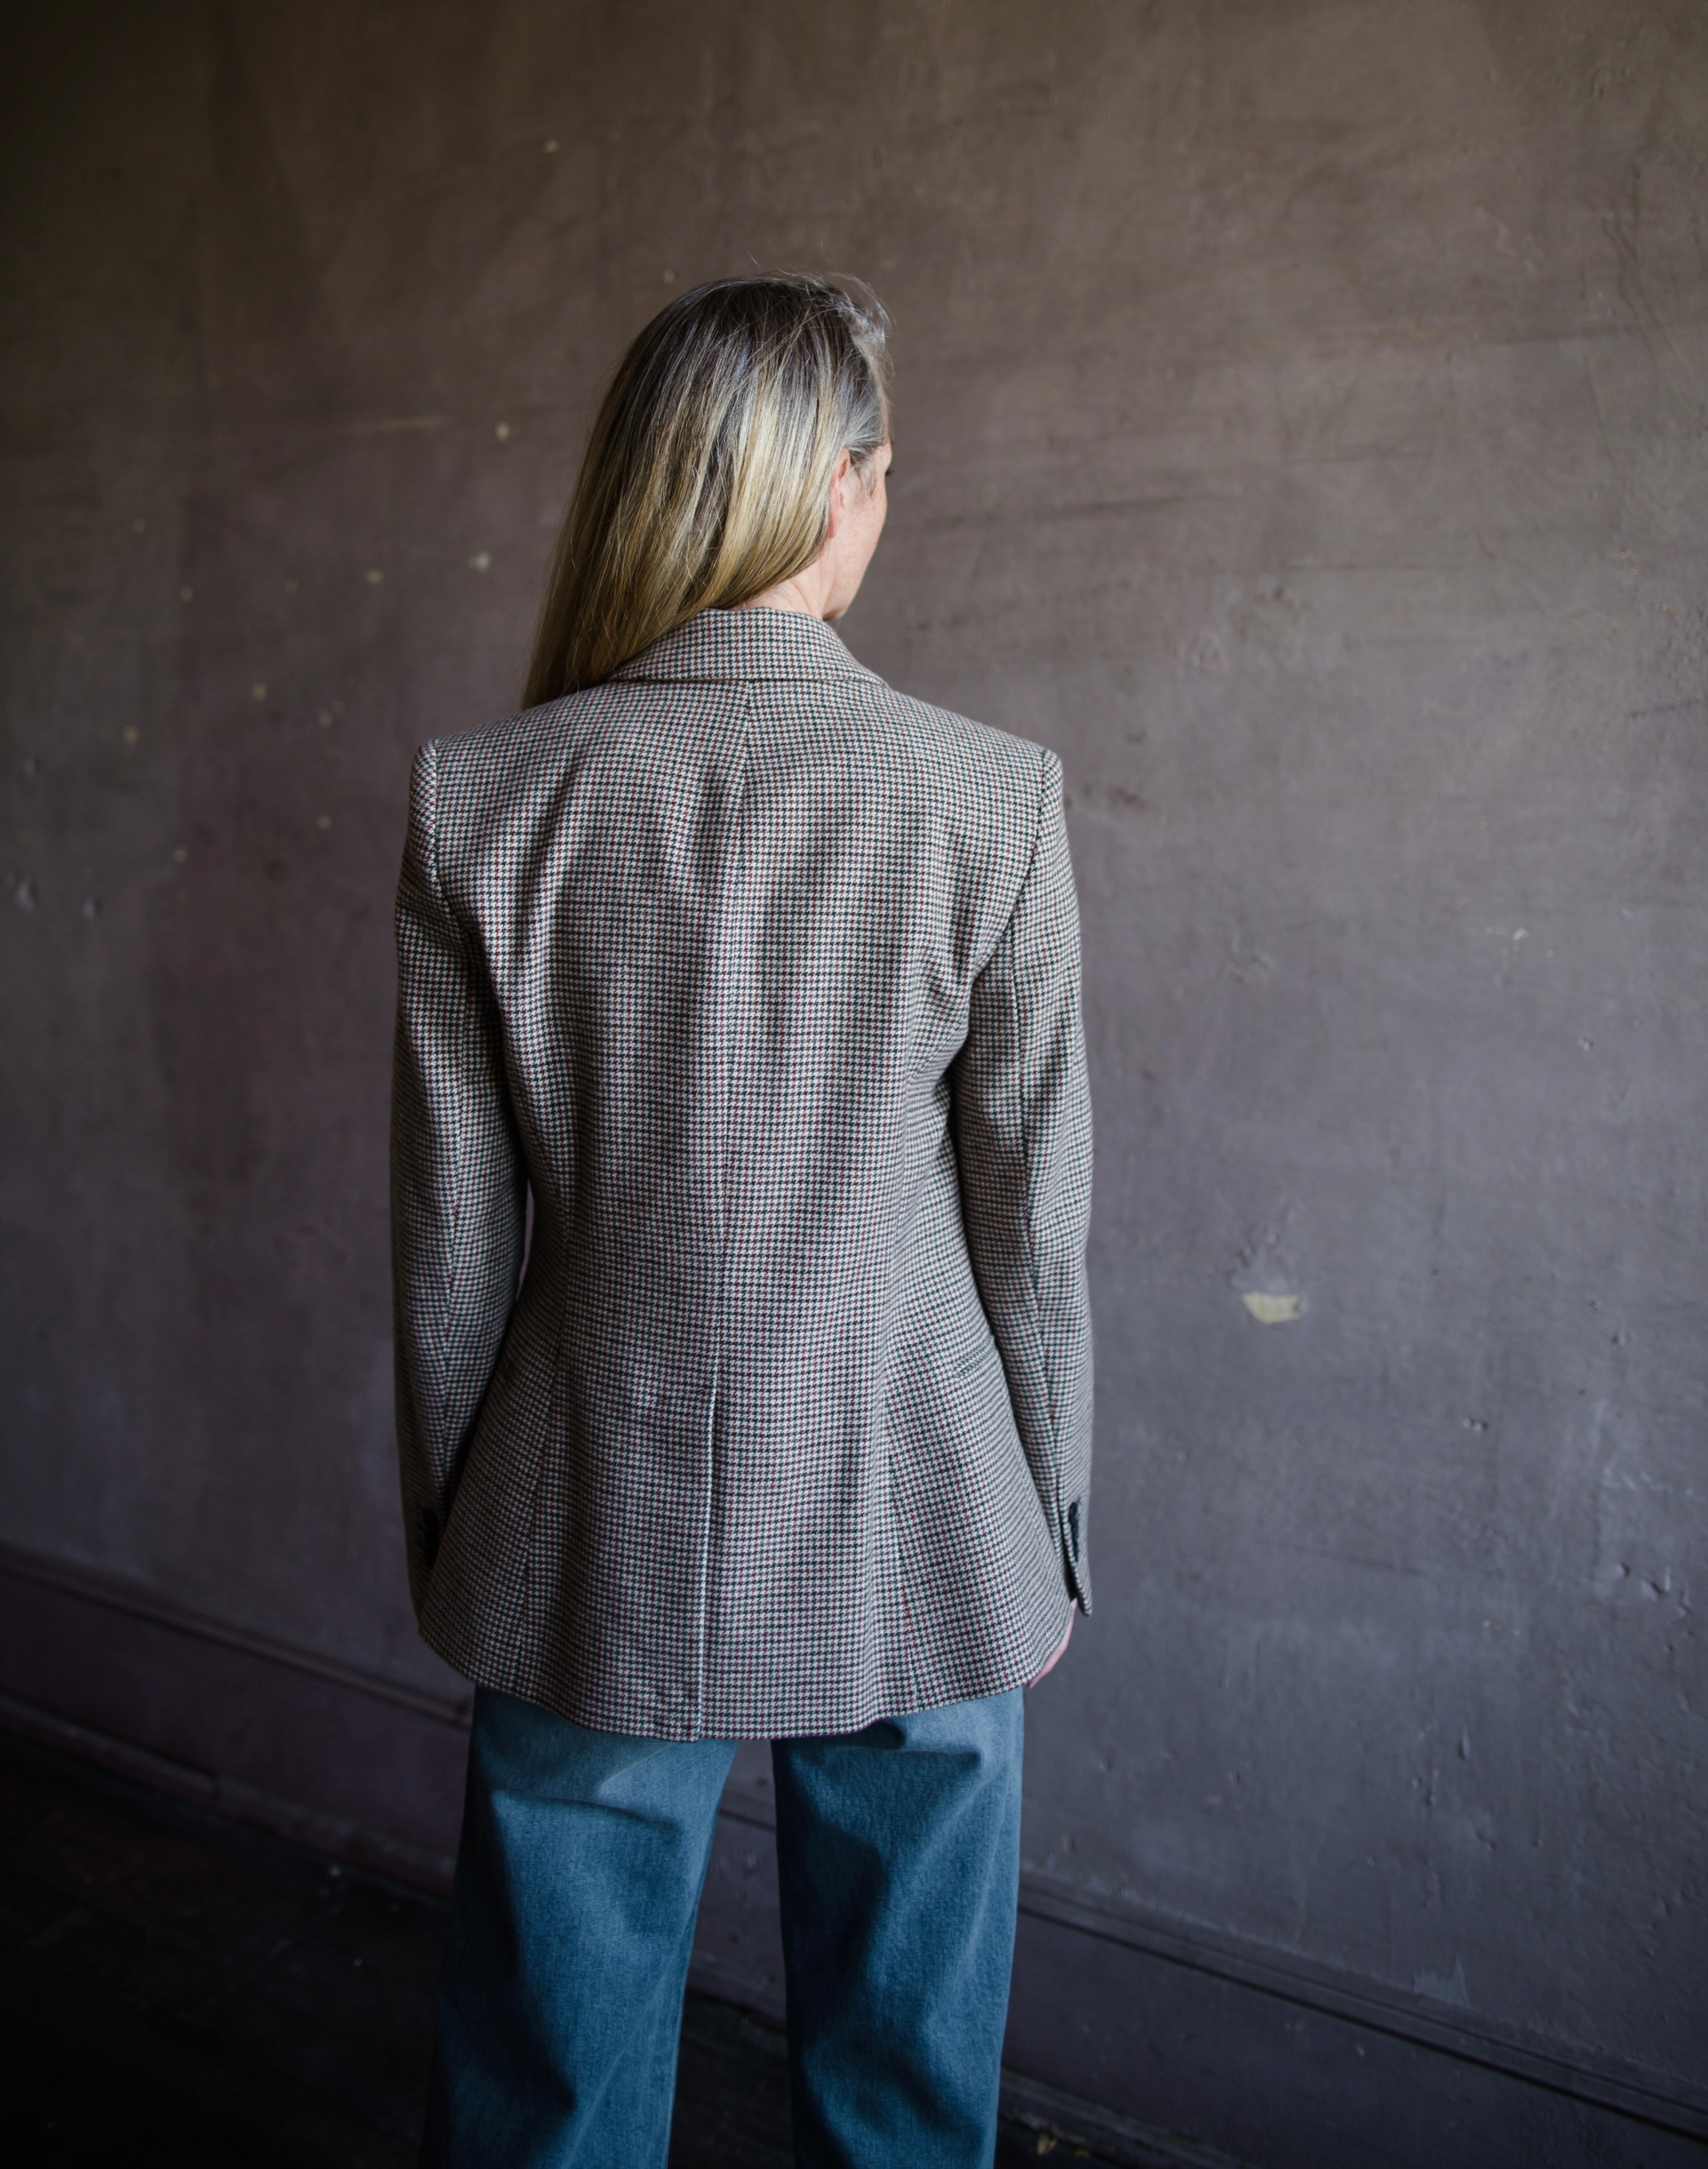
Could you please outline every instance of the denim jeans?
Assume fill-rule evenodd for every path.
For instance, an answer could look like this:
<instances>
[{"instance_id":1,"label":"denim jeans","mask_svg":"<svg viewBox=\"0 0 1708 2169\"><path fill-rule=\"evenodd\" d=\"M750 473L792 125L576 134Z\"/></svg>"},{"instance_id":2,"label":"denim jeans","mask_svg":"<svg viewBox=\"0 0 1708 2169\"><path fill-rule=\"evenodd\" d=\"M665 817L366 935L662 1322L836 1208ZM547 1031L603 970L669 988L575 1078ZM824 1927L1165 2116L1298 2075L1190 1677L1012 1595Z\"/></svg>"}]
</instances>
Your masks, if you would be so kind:
<instances>
[{"instance_id":1,"label":"denim jeans","mask_svg":"<svg viewBox=\"0 0 1708 2169\"><path fill-rule=\"evenodd\" d=\"M681 2012L694 1928L732 1742L667 1743L595 1732L516 1698L482 1689L476 1694L462 1838L453 1891L423 2158L426 2169L660 2169L666 2161ZM778 1740L773 1745L796 2161L817 2169L978 2169L992 2162L1018 1885L1023 1697L1015 1692L881 1721L855 1735Z\"/></svg>"}]
</instances>

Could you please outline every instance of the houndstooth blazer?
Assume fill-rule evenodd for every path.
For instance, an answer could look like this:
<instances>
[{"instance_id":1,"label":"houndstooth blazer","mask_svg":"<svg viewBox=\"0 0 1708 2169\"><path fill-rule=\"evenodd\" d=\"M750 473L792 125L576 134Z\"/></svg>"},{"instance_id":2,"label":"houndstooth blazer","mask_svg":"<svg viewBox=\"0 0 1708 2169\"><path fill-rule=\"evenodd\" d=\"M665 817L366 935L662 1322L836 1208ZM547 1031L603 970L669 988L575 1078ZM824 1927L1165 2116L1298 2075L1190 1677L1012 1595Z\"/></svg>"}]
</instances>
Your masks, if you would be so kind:
<instances>
[{"instance_id":1,"label":"houndstooth blazer","mask_svg":"<svg viewBox=\"0 0 1708 2169\"><path fill-rule=\"evenodd\" d=\"M1093 1377L1084 1262L1091 1162L1075 898L1053 754L897 695L815 619L763 610L705 612L595 688L418 752L401 883L392 1176L398 1432L413 1594L425 1639L462 1674L603 1729L675 1740L848 1731L885 1715L1005 1691L1035 1675L1090 1592L1085 1545Z\"/></svg>"}]
</instances>

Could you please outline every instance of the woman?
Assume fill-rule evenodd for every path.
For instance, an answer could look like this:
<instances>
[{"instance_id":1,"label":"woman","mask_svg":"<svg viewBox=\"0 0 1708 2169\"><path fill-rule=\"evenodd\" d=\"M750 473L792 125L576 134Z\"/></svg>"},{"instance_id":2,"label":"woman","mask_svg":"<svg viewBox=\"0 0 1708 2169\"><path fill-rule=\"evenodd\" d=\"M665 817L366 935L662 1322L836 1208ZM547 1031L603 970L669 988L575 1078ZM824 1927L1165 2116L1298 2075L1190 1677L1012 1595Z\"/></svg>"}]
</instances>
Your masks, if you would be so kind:
<instances>
[{"instance_id":1,"label":"woman","mask_svg":"<svg viewBox=\"0 0 1708 2169\"><path fill-rule=\"evenodd\" d=\"M820 281L772 277L719 282L673 301L619 364L561 536L521 714L418 754L401 888L393 1189L399 1438L414 1603L428 1643L477 1685L464 1829L452 1908L425 2158L461 2166L662 2163L693 1921L734 1740L773 1740L797 2157L807 2163L957 2165L990 2161L1017 1893L1022 1685L1042 1676L1084 1606L1092 1367L1083 1269L1090 1162L1075 903L1053 754L892 693L828 629L851 605L884 523L890 438L881 312Z\"/></svg>"}]
</instances>

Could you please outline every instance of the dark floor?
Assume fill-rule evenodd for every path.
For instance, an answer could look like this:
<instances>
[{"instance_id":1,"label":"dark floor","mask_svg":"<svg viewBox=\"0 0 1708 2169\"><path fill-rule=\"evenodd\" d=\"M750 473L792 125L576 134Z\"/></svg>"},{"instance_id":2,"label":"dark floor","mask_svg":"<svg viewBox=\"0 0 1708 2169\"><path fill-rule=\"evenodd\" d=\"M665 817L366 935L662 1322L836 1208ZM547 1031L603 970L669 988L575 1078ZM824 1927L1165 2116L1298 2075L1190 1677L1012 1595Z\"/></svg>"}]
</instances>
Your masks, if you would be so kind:
<instances>
[{"instance_id":1,"label":"dark floor","mask_svg":"<svg viewBox=\"0 0 1708 2169\"><path fill-rule=\"evenodd\" d=\"M8 2165L226 2165L243 2169L401 2169L415 2160L444 1909L440 1902L187 1807L0 1733L0 2082ZM785 2169L792 2159L781 2036L730 2006L691 1996L685 2013L671 2169ZM1093 2157L1017 2125L1003 2129L998 2162Z\"/></svg>"}]
</instances>

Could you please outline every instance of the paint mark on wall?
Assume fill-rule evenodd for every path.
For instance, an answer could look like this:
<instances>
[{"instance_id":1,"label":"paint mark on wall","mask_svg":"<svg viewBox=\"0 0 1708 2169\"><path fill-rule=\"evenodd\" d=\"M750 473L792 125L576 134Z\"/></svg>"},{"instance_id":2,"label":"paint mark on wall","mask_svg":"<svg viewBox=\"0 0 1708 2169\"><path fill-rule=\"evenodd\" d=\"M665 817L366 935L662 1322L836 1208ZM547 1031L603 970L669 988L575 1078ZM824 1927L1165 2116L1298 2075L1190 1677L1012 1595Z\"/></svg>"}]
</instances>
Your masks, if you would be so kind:
<instances>
[{"instance_id":1,"label":"paint mark on wall","mask_svg":"<svg viewBox=\"0 0 1708 2169\"><path fill-rule=\"evenodd\" d=\"M1470 2009L1471 2002L1461 1957L1456 1956L1451 1975L1421 1970L1414 1974L1413 1985L1414 1992L1461 2009Z\"/></svg>"},{"instance_id":2,"label":"paint mark on wall","mask_svg":"<svg viewBox=\"0 0 1708 2169\"><path fill-rule=\"evenodd\" d=\"M1244 1293L1241 1299L1248 1314L1260 1324L1272 1325L1299 1319L1302 1298L1299 1294L1281 1294L1253 1292Z\"/></svg>"}]
</instances>

